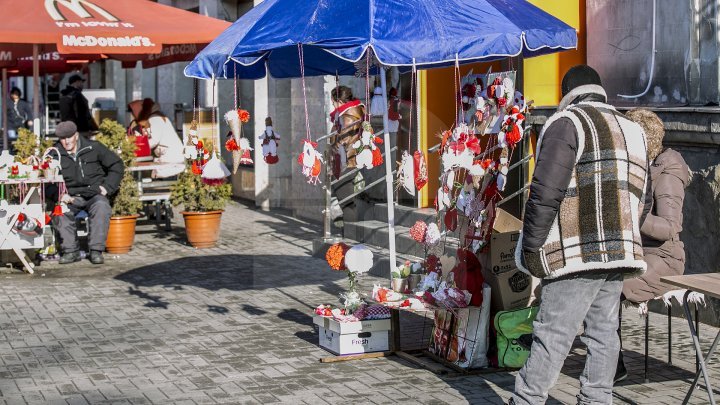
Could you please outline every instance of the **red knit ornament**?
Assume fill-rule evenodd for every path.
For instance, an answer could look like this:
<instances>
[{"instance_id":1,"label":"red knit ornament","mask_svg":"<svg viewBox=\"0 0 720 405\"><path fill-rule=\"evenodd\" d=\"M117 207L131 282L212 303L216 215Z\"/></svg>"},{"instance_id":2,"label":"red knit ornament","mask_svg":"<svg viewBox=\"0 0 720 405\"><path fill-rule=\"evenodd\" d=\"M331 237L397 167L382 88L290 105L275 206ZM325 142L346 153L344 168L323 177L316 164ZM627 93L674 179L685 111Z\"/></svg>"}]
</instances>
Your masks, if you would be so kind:
<instances>
[{"instance_id":1,"label":"red knit ornament","mask_svg":"<svg viewBox=\"0 0 720 405\"><path fill-rule=\"evenodd\" d=\"M422 243L425 241L425 237L427 229L427 224L422 221L417 221L410 229L409 233L413 240L417 241L418 243Z\"/></svg>"},{"instance_id":2,"label":"red knit ornament","mask_svg":"<svg viewBox=\"0 0 720 405\"><path fill-rule=\"evenodd\" d=\"M374 168L383 164L383 158L379 148L375 148L377 149L372 150L372 164Z\"/></svg>"},{"instance_id":3,"label":"red knit ornament","mask_svg":"<svg viewBox=\"0 0 720 405\"><path fill-rule=\"evenodd\" d=\"M226 141L225 146L226 150L229 151L235 151L240 150L240 149L235 139L232 136Z\"/></svg>"},{"instance_id":4,"label":"red knit ornament","mask_svg":"<svg viewBox=\"0 0 720 405\"><path fill-rule=\"evenodd\" d=\"M519 128L517 124L513 123L509 123L509 129L506 133L506 141L509 147L513 148L522 138L522 135Z\"/></svg>"},{"instance_id":5,"label":"red knit ornament","mask_svg":"<svg viewBox=\"0 0 720 405\"><path fill-rule=\"evenodd\" d=\"M326 260L329 265L333 270L342 271L347 270L345 263L345 256L350 247L344 243L340 242L331 246L326 253Z\"/></svg>"}]
</instances>

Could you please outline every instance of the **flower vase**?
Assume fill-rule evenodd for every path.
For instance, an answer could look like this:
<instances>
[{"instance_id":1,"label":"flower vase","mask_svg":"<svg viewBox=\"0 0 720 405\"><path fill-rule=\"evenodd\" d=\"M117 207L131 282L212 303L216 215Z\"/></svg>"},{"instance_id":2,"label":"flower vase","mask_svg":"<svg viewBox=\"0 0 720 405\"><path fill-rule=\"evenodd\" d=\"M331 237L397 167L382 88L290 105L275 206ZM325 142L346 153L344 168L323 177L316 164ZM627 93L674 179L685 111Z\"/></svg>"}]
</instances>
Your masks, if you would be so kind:
<instances>
[{"instance_id":1,"label":"flower vase","mask_svg":"<svg viewBox=\"0 0 720 405\"><path fill-rule=\"evenodd\" d=\"M392 279L391 280L391 284L392 290L393 290L400 293L404 293L407 288L408 284L408 280L405 278L394 278Z\"/></svg>"},{"instance_id":2,"label":"flower vase","mask_svg":"<svg viewBox=\"0 0 720 405\"><path fill-rule=\"evenodd\" d=\"M27 173L28 180L38 180L39 178L40 173L39 170L29 170Z\"/></svg>"},{"instance_id":3,"label":"flower vase","mask_svg":"<svg viewBox=\"0 0 720 405\"><path fill-rule=\"evenodd\" d=\"M55 177L55 170L51 168L49 168L43 170L43 177L45 177L47 179L54 179Z\"/></svg>"}]
</instances>

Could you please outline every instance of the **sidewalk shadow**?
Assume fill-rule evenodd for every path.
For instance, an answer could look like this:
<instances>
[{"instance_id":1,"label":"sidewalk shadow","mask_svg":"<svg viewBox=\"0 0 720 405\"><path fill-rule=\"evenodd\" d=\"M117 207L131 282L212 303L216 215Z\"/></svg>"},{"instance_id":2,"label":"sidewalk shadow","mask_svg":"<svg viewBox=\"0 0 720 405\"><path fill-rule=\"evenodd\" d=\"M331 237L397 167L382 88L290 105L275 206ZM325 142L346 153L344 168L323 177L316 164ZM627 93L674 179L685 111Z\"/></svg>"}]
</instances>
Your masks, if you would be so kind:
<instances>
[{"instance_id":1,"label":"sidewalk shadow","mask_svg":"<svg viewBox=\"0 0 720 405\"><path fill-rule=\"evenodd\" d=\"M182 290L184 286L196 287L212 291L224 289L233 291L262 290L307 285L327 285L346 277L338 272L303 272L301 277L291 269L297 268L304 269L318 267L322 261L313 257L281 255L252 255L231 254L223 255L185 257L173 260L146 265L118 275L114 279L130 284L129 294L148 301L148 306L165 309L170 303L155 291L151 295L142 288L161 287ZM302 324L311 324L306 319L298 318L296 314L283 314ZM241 308L250 314L261 314L258 308L247 306ZM227 313L227 309L212 307L209 303L208 310L214 313Z\"/></svg>"}]
</instances>

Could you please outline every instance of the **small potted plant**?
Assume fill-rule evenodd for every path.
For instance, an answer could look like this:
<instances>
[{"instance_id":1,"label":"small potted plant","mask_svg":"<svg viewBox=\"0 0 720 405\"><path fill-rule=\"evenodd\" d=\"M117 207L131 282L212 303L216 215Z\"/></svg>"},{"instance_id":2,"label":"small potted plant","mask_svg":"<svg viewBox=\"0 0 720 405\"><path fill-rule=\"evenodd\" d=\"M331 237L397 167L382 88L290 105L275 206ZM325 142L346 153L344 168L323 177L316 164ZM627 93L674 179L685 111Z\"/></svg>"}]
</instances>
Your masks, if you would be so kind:
<instances>
[{"instance_id":1,"label":"small potted plant","mask_svg":"<svg viewBox=\"0 0 720 405\"><path fill-rule=\"evenodd\" d=\"M121 254L128 253L133 246L137 219L142 209L142 203L139 199L139 190L131 172L126 170L117 193L111 198L112 212L106 244L106 251L111 254ZM120 156L126 168L134 165L135 153L135 142L134 137L128 136L124 127L114 120L104 119L99 128L100 133L95 139Z\"/></svg>"},{"instance_id":2,"label":"small potted plant","mask_svg":"<svg viewBox=\"0 0 720 405\"><path fill-rule=\"evenodd\" d=\"M213 168L220 173L208 178L207 172L211 165L225 165L219 161L214 150L212 141L207 139L199 140L193 132L191 127L191 141L195 148L194 153L188 156L189 161L185 171L179 175L178 180L171 188L171 194L170 201L173 206L182 206L187 239L194 248L210 248L215 246L219 238L221 217L226 204L232 196L232 187L226 181L221 167ZM214 157L210 153L215 153Z\"/></svg>"},{"instance_id":3,"label":"small potted plant","mask_svg":"<svg viewBox=\"0 0 720 405\"><path fill-rule=\"evenodd\" d=\"M411 268L412 266L410 261L406 261L403 265L398 266L395 270L391 272L391 285L393 290L398 292L403 293L408 289L408 278L411 273Z\"/></svg>"}]
</instances>

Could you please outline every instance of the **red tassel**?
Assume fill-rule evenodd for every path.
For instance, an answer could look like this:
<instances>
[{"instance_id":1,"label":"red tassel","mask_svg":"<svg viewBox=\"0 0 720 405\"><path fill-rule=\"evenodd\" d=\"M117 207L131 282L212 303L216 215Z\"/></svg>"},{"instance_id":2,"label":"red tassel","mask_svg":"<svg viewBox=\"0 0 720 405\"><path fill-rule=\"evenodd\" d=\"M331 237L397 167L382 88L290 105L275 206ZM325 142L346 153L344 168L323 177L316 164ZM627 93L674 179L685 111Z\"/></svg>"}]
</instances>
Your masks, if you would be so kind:
<instances>
[{"instance_id":1,"label":"red tassel","mask_svg":"<svg viewBox=\"0 0 720 405\"><path fill-rule=\"evenodd\" d=\"M46 213L45 216L45 225L48 225L51 221L51 216Z\"/></svg>"},{"instance_id":2,"label":"red tassel","mask_svg":"<svg viewBox=\"0 0 720 405\"><path fill-rule=\"evenodd\" d=\"M376 167L383 164L383 158L379 148L377 148L372 151L372 163L373 167Z\"/></svg>"},{"instance_id":3,"label":"red tassel","mask_svg":"<svg viewBox=\"0 0 720 405\"><path fill-rule=\"evenodd\" d=\"M199 165L197 161L193 161L192 163L192 167L191 169L193 174L198 175L199 175L202 173L202 169L200 165Z\"/></svg>"},{"instance_id":4,"label":"red tassel","mask_svg":"<svg viewBox=\"0 0 720 405\"><path fill-rule=\"evenodd\" d=\"M514 124L511 124L511 128L510 131L506 132L506 141L509 147L513 148L517 143L521 140L522 136L519 129L518 125Z\"/></svg>"},{"instance_id":5,"label":"red tassel","mask_svg":"<svg viewBox=\"0 0 720 405\"><path fill-rule=\"evenodd\" d=\"M53 216L60 216L64 215L62 211L62 208L60 204L57 204L54 208L52 215Z\"/></svg>"}]
</instances>

